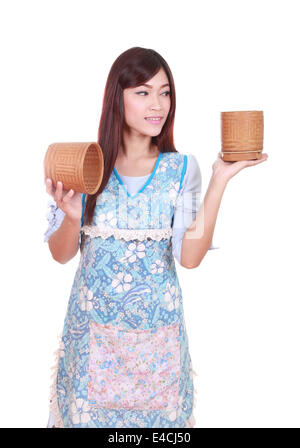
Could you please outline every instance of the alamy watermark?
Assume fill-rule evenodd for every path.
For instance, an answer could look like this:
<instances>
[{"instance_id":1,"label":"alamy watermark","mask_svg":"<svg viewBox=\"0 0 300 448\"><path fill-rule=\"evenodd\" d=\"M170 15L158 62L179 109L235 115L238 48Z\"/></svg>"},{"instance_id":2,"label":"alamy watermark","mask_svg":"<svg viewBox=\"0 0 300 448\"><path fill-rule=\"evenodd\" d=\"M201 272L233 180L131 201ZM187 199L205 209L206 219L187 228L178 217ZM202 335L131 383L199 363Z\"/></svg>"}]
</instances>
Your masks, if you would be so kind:
<instances>
[{"instance_id":1,"label":"alamy watermark","mask_svg":"<svg viewBox=\"0 0 300 448\"><path fill-rule=\"evenodd\" d=\"M117 195L108 191L98 197L99 204L109 203L109 212L100 214L97 218L97 222L110 227L118 221L118 228L131 229L158 229L169 228L171 222L172 229L187 229L191 227L190 231L186 233L186 238L191 239L199 239L203 236L204 230L204 209L201 198L201 192L186 192L178 194L176 190L165 191L161 193L155 192L145 195L142 191L133 196L129 195L125 185L120 185L118 191Z\"/></svg>"}]
</instances>

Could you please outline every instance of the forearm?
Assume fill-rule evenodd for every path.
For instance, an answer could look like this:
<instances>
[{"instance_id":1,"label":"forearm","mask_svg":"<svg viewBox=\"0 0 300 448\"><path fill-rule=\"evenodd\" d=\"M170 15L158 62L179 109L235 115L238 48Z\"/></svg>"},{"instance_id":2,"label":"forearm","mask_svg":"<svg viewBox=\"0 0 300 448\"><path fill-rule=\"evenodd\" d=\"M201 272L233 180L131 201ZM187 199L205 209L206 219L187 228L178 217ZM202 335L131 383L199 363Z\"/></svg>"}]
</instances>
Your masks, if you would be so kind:
<instances>
[{"instance_id":1,"label":"forearm","mask_svg":"<svg viewBox=\"0 0 300 448\"><path fill-rule=\"evenodd\" d=\"M204 199L191 225L187 229L182 239L181 256L181 264L187 268L195 268L199 265L210 247L214 231L221 200L226 186L226 182L212 176Z\"/></svg>"},{"instance_id":2,"label":"forearm","mask_svg":"<svg viewBox=\"0 0 300 448\"><path fill-rule=\"evenodd\" d=\"M51 236L48 242L51 253L53 258L60 263L65 264L77 254L78 248L79 235L81 224L80 220L78 221L70 221L66 215L60 226Z\"/></svg>"}]
</instances>

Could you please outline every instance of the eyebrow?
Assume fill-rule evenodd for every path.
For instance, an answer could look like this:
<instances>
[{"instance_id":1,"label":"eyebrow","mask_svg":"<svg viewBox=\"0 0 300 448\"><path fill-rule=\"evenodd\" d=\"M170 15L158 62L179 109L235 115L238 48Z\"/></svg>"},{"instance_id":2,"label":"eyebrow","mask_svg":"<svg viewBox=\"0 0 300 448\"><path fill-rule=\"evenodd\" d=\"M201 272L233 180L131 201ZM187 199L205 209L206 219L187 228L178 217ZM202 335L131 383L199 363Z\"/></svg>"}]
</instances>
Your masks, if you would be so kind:
<instances>
[{"instance_id":1,"label":"eyebrow","mask_svg":"<svg viewBox=\"0 0 300 448\"><path fill-rule=\"evenodd\" d=\"M142 86L145 86L149 88L152 88L152 86L148 84L142 84ZM159 88L162 88L170 85L168 83L163 85Z\"/></svg>"}]
</instances>

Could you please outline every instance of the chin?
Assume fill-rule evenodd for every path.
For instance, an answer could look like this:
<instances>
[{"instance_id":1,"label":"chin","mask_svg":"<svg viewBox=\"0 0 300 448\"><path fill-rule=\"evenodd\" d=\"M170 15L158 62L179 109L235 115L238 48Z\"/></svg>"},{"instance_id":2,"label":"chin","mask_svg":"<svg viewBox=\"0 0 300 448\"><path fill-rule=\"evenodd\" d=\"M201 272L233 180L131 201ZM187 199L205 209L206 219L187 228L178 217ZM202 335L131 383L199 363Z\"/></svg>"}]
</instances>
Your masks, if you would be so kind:
<instances>
[{"instance_id":1,"label":"chin","mask_svg":"<svg viewBox=\"0 0 300 448\"><path fill-rule=\"evenodd\" d=\"M158 136L161 132L162 128L156 130L155 129L149 132L149 129L146 133L145 131L145 135L149 136L154 137Z\"/></svg>"},{"instance_id":2,"label":"chin","mask_svg":"<svg viewBox=\"0 0 300 448\"><path fill-rule=\"evenodd\" d=\"M155 132L154 132L150 134L152 136L150 137L155 137L159 135L160 135L161 131L162 130Z\"/></svg>"}]
</instances>

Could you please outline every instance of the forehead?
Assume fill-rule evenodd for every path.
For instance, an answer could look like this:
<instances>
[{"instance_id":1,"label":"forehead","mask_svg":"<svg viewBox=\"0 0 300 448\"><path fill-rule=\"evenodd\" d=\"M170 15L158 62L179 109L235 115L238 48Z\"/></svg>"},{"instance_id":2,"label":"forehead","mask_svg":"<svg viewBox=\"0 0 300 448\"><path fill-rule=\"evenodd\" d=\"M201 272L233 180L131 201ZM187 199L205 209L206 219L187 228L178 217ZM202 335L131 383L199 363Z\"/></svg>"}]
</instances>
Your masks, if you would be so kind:
<instances>
[{"instance_id":1,"label":"forehead","mask_svg":"<svg viewBox=\"0 0 300 448\"><path fill-rule=\"evenodd\" d=\"M168 78L163 68L161 68L152 78L145 83L145 84L152 85L159 85L159 86L164 83L168 83Z\"/></svg>"},{"instance_id":2,"label":"forehead","mask_svg":"<svg viewBox=\"0 0 300 448\"><path fill-rule=\"evenodd\" d=\"M168 78L164 70L161 68L157 74L155 75L150 79L144 83L137 86L131 87L123 90L125 91L123 92L128 91L141 87L145 87L150 89L154 88L158 88L159 89L163 87L169 86L169 83Z\"/></svg>"}]
</instances>

